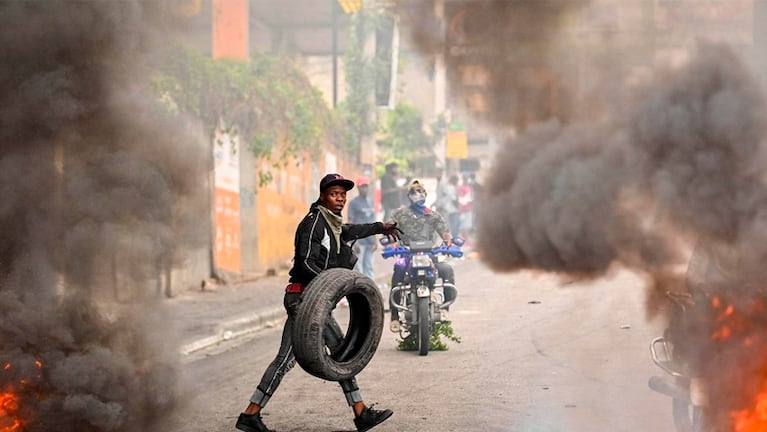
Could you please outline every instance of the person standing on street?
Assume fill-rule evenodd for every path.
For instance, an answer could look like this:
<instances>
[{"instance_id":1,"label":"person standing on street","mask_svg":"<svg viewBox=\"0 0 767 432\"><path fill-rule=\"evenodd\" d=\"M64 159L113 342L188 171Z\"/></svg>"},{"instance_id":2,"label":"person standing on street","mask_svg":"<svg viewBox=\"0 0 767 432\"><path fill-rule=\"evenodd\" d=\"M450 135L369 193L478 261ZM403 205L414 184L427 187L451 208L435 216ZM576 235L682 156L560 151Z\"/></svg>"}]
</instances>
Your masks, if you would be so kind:
<instances>
[{"instance_id":1,"label":"person standing on street","mask_svg":"<svg viewBox=\"0 0 767 432\"><path fill-rule=\"evenodd\" d=\"M358 196L351 200L349 204L349 222L353 224L362 224L373 223L375 220L375 213L373 205L368 196L370 181L368 177L364 176L359 176L356 183L358 192ZM358 239L354 245L355 251L359 257L359 259L354 269L371 279L375 280L373 261L373 255L378 246L374 236Z\"/></svg>"},{"instance_id":2,"label":"person standing on street","mask_svg":"<svg viewBox=\"0 0 767 432\"><path fill-rule=\"evenodd\" d=\"M460 216L458 204L458 176L454 174L450 176L449 181L440 188L440 194L437 199L442 216L446 218L449 226L450 232L453 236L458 236L460 233Z\"/></svg>"},{"instance_id":3,"label":"person standing on street","mask_svg":"<svg viewBox=\"0 0 767 432\"><path fill-rule=\"evenodd\" d=\"M289 280L283 302L288 316L284 326L281 342L277 355L265 371L245 411L240 414L235 425L237 429L247 432L271 432L264 424L260 414L278 387L283 377L296 364L291 337L293 323L302 299L302 294L314 278L321 272L330 268L353 268L355 259L352 249L347 242L381 233L398 240L399 232L395 223L343 224L342 211L346 203L346 192L354 187L354 182L338 174L328 174L321 179L319 199L311 205L308 213L299 224L296 231L294 243L295 252ZM339 382L348 403L354 413L354 423L358 431L364 432L383 422L394 413L389 409L376 410L364 404L355 377ZM332 332L325 332L328 338ZM335 341L330 340L331 347Z\"/></svg>"},{"instance_id":4,"label":"person standing on street","mask_svg":"<svg viewBox=\"0 0 767 432\"><path fill-rule=\"evenodd\" d=\"M398 186L399 168L397 162L391 162L386 165L386 172L381 178L381 201L384 211L383 221L388 220L393 211L400 207L402 204L402 200L401 196L403 191L407 189L407 186Z\"/></svg>"},{"instance_id":5,"label":"person standing on street","mask_svg":"<svg viewBox=\"0 0 767 432\"><path fill-rule=\"evenodd\" d=\"M460 227L460 235L466 239L473 237L473 226L474 202L473 189L468 175L466 175L458 188L458 200Z\"/></svg>"},{"instance_id":6,"label":"person standing on street","mask_svg":"<svg viewBox=\"0 0 767 432\"><path fill-rule=\"evenodd\" d=\"M436 183L436 196L435 200L433 204L433 210L441 214L445 214L444 210L440 201L440 197L444 196L443 188L444 190L445 180L443 176L443 170L440 168L438 168L435 175Z\"/></svg>"},{"instance_id":7,"label":"person standing on street","mask_svg":"<svg viewBox=\"0 0 767 432\"><path fill-rule=\"evenodd\" d=\"M470 184L472 189L473 203L473 220L476 220L476 216L480 210L483 193L483 189L481 183L477 180L475 172L470 175Z\"/></svg>"}]
</instances>

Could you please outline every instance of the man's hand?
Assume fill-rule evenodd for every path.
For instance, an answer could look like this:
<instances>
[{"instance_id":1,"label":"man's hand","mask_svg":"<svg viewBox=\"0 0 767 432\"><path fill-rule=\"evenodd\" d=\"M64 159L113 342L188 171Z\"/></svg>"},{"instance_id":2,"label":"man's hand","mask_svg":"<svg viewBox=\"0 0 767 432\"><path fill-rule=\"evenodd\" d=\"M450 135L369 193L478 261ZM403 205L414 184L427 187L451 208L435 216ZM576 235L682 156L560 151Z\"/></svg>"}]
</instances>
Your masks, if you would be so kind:
<instances>
[{"instance_id":1,"label":"man's hand","mask_svg":"<svg viewBox=\"0 0 767 432\"><path fill-rule=\"evenodd\" d=\"M390 241L394 242L398 241L402 233L402 232L397 226L397 222L383 222L383 234L388 237Z\"/></svg>"}]
</instances>

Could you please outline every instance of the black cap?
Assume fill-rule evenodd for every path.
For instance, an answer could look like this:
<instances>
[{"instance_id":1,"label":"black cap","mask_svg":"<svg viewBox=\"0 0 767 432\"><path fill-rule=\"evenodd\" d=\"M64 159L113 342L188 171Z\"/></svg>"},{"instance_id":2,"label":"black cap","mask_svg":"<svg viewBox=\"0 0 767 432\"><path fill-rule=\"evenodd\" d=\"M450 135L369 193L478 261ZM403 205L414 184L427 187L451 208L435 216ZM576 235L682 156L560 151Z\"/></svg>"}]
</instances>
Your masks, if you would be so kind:
<instances>
[{"instance_id":1,"label":"black cap","mask_svg":"<svg viewBox=\"0 0 767 432\"><path fill-rule=\"evenodd\" d=\"M319 189L320 187L320 193L324 192L327 189L332 186L337 185L344 187L348 191L354 187L354 183L353 181L343 177L342 175L335 173L337 174L328 174L323 177L320 182Z\"/></svg>"}]
</instances>

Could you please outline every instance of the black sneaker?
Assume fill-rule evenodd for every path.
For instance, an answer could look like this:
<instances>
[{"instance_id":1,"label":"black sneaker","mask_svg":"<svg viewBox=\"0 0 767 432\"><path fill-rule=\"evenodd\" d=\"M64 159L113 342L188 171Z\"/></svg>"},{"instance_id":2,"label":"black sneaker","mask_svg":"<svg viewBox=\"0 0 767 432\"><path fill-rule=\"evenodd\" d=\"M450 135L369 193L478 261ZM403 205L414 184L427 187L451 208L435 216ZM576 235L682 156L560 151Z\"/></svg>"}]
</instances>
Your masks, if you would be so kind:
<instances>
[{"instance_id":1,"label":"black sneaker","mask_svg":"<svg viewBox=\"0 0 767 432\"><path fill-rule=\"evenodd\" d=\"M236 428L243 431L248 432L274 432L266 427L262 420L260 413L250 415L242 413L241 412L236 423Z\"/></svg>"},{"instance_id":2,"label":"black sneaker","mask_svg":"<svg viewBox=\"0 0 767 432\"><path fill-rule=\"evenodd\" d=\"M371 407L366 407L359 416L355 416L354 423L359 432L364 432L369 430L388 419L393 413L390 409L376 410Z\"/></svg>"}]
</instances>

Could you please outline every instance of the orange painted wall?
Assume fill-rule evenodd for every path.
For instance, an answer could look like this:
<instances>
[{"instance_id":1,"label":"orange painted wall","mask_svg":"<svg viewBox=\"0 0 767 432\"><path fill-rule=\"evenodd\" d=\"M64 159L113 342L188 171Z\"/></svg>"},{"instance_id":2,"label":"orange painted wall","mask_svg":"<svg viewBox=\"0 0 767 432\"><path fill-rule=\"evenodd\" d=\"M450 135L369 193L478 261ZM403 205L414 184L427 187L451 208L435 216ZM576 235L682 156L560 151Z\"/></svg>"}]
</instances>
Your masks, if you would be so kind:
<instances>
[{"instance_id":1,"label":"orange painted wall","mask_svg":"<svg viewBox=\"0 0 767 432\"><path fill-rule=\"evenodd\" d=\"M273 268L288 264L294 253L293 246L295 232L297 225L307 212L311 203L319 197L319 181L328 171L324 159L306 154L298 164L292 162L277 173L267 160L259 161L259 170L270 170L275 178L266 186L257 188L256 197L258 224L258 255L260 265L266 268ZM330 152L336 156L336 171L349 178L355 179L361 172L355 158L341 153L336 149L328 147L321 155ZM349 200L357 195L352 191Z\"/></svg>"},{"instance_id":2,"label":"orange painted wall","mask_svg":"<svg viewBox=\"0 0 767 432\"><path fill-rule=\"evenodd\" d=\"M239 156L235 155L221 158L221 167L217 161L214 206L214 228L215 238L214 245L215 267L235 273L241 272L242 244L239 173ZM228 58L245 61L249 59L248 42L248 0L213 0L212 19L212 54L214 58ZM219 178L219 168L224 174ZM214 155L220 152L214 147ZM226 181L227 177L232 181Z\"/></svg>"},{"instance_id":3,"label":"orange painted wall","mask_svg":"<svg viewBox=\"0 0 767 432\"><path fill-rule=\"evenodd\" d=\"M248 13L248 0L213 0L212 17L212 54L213 58L228 58L242 60L246 60L249 58L248 29L249 18Z\"/></svg>"},{"instance_id":4,"label":"orange painted wall","mask_svg":"<svg viewBox=\"0 0 767 432\"><path fill-rule=\"evenodd\" d=\"M240 199L239 194L222 188L216 188L215 193L215 248L216 264L218 268L230 271L237 272L241 271L240 228Z\"/></svg>"},{"instance_id":5,"label":"orange painted wall","mask_svg":"<svg viewBox=\"0 0 767 432\"><path fill-rule=\"evenodd\" d=\"M258 225L258 261L265 268L275 268L287 264L293 255L293 242L296 226L308 209L309 203L305 202L306 186L310 181L311 169L304 169L305 163L291 164L277 173L267 160L260 160L259 165L259 171L269 171L273 173L274 178L268 185L256 188L256 201Z\"/></svg>"}]
</instances>

